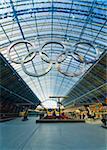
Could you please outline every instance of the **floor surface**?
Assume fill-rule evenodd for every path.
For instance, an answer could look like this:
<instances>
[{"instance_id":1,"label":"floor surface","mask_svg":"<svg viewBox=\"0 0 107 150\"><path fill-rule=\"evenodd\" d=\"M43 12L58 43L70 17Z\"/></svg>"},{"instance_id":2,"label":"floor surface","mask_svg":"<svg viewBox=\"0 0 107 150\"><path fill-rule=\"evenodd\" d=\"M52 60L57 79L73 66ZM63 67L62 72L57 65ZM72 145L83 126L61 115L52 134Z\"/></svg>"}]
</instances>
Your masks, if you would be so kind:
<instances>
[{"instance_id":1,"label":"floor surface","mask_svg":"<svg viewBox=\"0 0 107 150\"><path fill-rule=\"evenodd\" d=\"M0 123L0 150L107 150L107 129L102 128L100 125L94 125L82 123L53 123L36 124L35 120L37 119L34 117L29 117L29 120L24 122L20 120L22 119L21 118L17 118L17 119L2 123Z\"/></svg>"}]
</instances>

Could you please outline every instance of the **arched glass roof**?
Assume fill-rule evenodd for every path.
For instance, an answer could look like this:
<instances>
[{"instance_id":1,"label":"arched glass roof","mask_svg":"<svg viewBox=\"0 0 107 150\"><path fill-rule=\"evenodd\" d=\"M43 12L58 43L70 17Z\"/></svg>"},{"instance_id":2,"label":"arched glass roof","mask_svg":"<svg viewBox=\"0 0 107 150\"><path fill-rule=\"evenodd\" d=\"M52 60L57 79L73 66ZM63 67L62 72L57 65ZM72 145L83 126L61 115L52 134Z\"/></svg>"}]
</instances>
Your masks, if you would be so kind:
<instances>
[{"instance_id":1,"label":"arched glass roof","mask_svg":"<svg viewBox=\"0 0 107 150\"><path fill-rule=\"evenodd\" d=\"M24 73L20 64L17 64L10 62L7 56L7 48L11 43L22 40L26 40L31 42L35 45L35 49L40 51L41 45L45 44L46 42L53 41L61 43L66 47L66 51L68 50L72 52L77 50L79 54L85 56L87 60L93 59L93 57L96 57L95 49L91 48L86 44L80 45L76 48L73 46L78 42L87 42L92 44L99 52L99 56L106 50L107 46L107 0L1 0L0 3L0 51L6 58L38 97L42 101L49 99L49 95L66 95L80 78L83 74L77 77L68 77L58 72L54 63L50 72L45 75L41 77L31 77ZM25 66L28 71L35 72L35 68L38 73L45 70L48 65L49 64L41 60L40 56L36 56L31 62L25 64ZM24 43L18 45L11 51L11 55L14 60L19 60L23 58L30 50L34 49L28 44L22 44ZM56 43L51 43L46 45L43 49L49 56L50 58L55 60L62 51L63 53L63 48L60 44ZM71 58L71 56L67 56L67 57L61 64L61 69L64 69L64 71L72 71L76 72L82 64ZM89 67L93 64L87 64L89 65L85 65L85 72Z\"/></svg>"}]
</instances>

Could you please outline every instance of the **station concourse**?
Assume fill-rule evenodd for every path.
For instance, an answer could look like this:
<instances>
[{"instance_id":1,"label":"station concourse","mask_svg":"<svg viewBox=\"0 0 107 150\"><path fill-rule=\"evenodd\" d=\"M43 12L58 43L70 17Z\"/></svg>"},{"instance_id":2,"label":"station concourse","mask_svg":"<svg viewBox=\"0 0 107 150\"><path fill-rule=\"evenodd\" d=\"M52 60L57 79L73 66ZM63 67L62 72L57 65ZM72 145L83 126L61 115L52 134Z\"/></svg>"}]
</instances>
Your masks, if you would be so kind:
<instances>
[{"instance_id":1,"label":"station concourse","mask_svg":"<svg viewBox=\"0 0 107 150\"><path fill-rule=\"evenodd\" d=\"M0 150L107 150L107 1L105 0L1 0L0 3Z\"/></svg>"}]
</instances>

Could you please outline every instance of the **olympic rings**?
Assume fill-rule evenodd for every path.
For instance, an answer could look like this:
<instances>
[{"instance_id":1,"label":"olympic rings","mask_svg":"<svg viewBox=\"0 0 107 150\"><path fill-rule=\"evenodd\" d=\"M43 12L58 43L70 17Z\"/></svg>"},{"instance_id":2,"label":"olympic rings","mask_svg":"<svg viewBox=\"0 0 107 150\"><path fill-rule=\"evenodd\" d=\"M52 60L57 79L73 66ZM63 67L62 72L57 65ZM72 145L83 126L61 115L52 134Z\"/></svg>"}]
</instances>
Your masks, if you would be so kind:
<instances>
[{"instance_id":1,"label":"olympic rings","mask_svg":"<svg viewBox=\"0 0 107 150\"><path fill-rule=\"evenodd\" d=\"M12 60L10 53L12 48L18 44L23 43L28 44L32 46L34 49L34 46L31 42L24 40L16 42L15 42L10 45L7 50L7 53L8 57L11 61L12 62L17 64L21 64L21 61L16 61ZM24 63L26 63L30 61L34 58L36 54L34 53L32 54L31 52L32 56L31 55L29 59L24 61Z\"/></svg>"},{"instance_id":2,"label":"olympic rings","mask_svg":"<svg viewBox=\"0 0 107 150\"><path fill-rule=\"evenodd\" d=\"M78 72L73 72L67 73L66 71L62 71L61 68L61 63L57 63L59 62L57 60L56 66L57 70L62 74L69 77L75 77L79 76L85 72L85 63L83 63L83 67L79 69L81 70ZM76 54L74 54L69 51L68 54L68 56L70 56L75 59L74 55ZM80 54L79 56L78 54L79 58L81 58ZM63 54L59 55L59 58L61 55ZM58 59L58 58L57 57L57 59Z\"/></svg>"},{"instance_id":3,"label":"olympic rings","mask_svg":"<svg viewBox=\"0 0 107 150\"><path fill-rule=\"evenodd\" d=\"M77 43L73 46L77 48L78 45L86 44L91 47L95 50L96 56L94 59L94 60L87 61L82 55L80 59L80 57L77 58L76 56L75 59L76 60L82 63L85 62L87 64L93 63L96 62L99 56L99 51L94 47L95 46L90 43L86 42L79 42ZM73 53L76 54L78 56L80 55L76 52Z\"/></svg>"},{"instance_id":4,"label":"olympic rings","mask_svg":"<svg viewBox=\"0 0 107 150\"><path fill-rule=\"evenodd\" d=\"M65 48L63 44L59 42L53 41L48 41L50 42L46 42L42 47L42 50L46 45L51 44L58 44L63 47L63 50Z\"/></svg>"},{"instance_id":5,"label":"olympic rings","mask_svg":"<svg viewBox=\"0 0 107 150\"><path fill-rule=\"evenodd\" d=\"M91 44L87 42L79 42L74 45L76 47L80 44L85 44L91 47L95 50L96 54L96 58L95 56L94 60L90 60L90 61L85 59L85 57L81 55L74 51L75 52L71 52L67 50L66 51L65 45L59 42L55 41L51 41L47 42L41 46L40 50L38 51L28 51L28 54L22 59L20 60L22 61L16 61L12 59L10 53L12 48L18 44L23 43L28 44L33 47L34 50L35 48L35 46L30 42L25 40L21 40L23 41L20 41L13 43L8 47L7 54L9 59L13 62L17 64L21 64L23 70L27 75L35 77L40 77L48 73L52 68L52 64L56 64L56 67L57 71L66 76L71 77L75 77L79 76L85 72L85 65L90 63L94 63L98 58L99 54L99 51ZM37 74L36 70L35 73L34 73L27 71L26 67L25 67L24 63L27 63L33 60L37 55L40 55L40 57L44 62L48 63L48 66L44 73ZM66 56L70 56L76 61L82 63L82 67L80 67L78 72L69 72L69 73L65 71L64 72L61 68L61 63L68 57ZM64 50L65 51L61 52L56 59L57 60L54 60L50 59L47 53L43 51L43 48L47 45L49 44L59 44ZM43 57L44 55L46 58L46 59Z\"/></svg>"},{"instance_id":6,"label":"olympic rings","mask_svg":"<svg viewBox=\"0 0 107 150\"><path fill-rule=\"evenodd\" d=\"M50 60L52 59L49 60L47 59L48 60L44 59L44 58L42 54L44 54L43 48L47 45L50 44L59 44L64 50L65 55L64 55L63 59L58 61L60 63L64 61L66 59L67 55L67 51L64 44L63 44L59 42L54 41L50 41L48 42L47 42L41 46L41 51L40 49L41 53L41 55L40 53L42 60L43 60L48 63L50 63L50 61L53 63L51 64L56 64L56 61L54 60Z\"/></svg>"},{"instance_id":7,"label":"olympic rings","mask_svg":"<svg viewBox=\"0 0 107 150\"><path fill-rule=\"evenodd\" d=\"M52 68L52 63L50 62L48 67L45 71L45 72L41 74L37 74L35 71L35 73L29 72L27 70L25 66L24 67L24 62L25 62L27 57L29 56L27 55L29 55L33 52L31 52L28 54L26 55L21 63L22 68L25 73L30 76L36 77L40 77L47 74ZM35 58L39 53L40 52L35 52L36 56L35 54Z\"/></svg>"},{"instance_id":8,"label":"olympic rings","mask_svg":"<svg viewBox=\"0 0 107 150\"><path fill-rule=\"evenodd\" d=\"M40 52L41 59L46 62L49 63L50 63L50 61L53 63L51 64L56 64L56 61L54 61L49 60L49 58L48 55L44 52ZM60 63L64 61L66 59L67 55L68 52L63 52L57 57L60 58L63 54L64 56L65 57L61 59L63 60L58 60L57 58L57 62ZM47 57L48 57L48 59L47 60L43 58L43 54L44 55Z\"/></svg>"}]
</instances>

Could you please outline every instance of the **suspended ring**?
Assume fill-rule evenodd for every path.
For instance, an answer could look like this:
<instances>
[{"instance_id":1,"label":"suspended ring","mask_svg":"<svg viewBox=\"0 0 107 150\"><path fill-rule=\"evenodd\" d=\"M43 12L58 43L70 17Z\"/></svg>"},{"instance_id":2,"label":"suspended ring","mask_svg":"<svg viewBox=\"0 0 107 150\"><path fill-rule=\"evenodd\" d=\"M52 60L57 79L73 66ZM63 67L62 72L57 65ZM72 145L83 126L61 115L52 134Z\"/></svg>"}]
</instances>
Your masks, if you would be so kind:
<instances>
[{"instance_id":1,"label":"suspended ring","mask_svg":"<svg viewBox=\"0 0 107 150\"><path fill-rule=\"evenodd\" d=\"M86 44L90 46L95 50L96 54L96 56L94 60L87 61L84 57L84 56L79 55L77 52L74 52L74 53L76 57L73 58L81 63L84 63L89 64L90 63L94 63L98 60L99 54L98 48L97 50L94 46L95 45L90 44L92 43L84 42L79 42L74 45L76 47L81 44ZM77 56L78 56L78 57L77 58Z\"/></svg>"},{"instance_id":2,"label":"suspended ring","mask_svg":"<svg viewBox=\"0 0 107 150\"><path fill-rule=\"evenodd\" d=\"M75 73L77 72L72 72L68 73L65 71L61 70L61 63L57 63L59 62L57 60L56 66L57 70L62 74L69 77L75 77L79 76L85 72L85 63L83 63L83 67L81 68L79 72ZM72 56L74 59L74 55L76 55L70 52L68 52L68 56ZM62 54L59 55L59 56L60 57ZM81 57L80 54L79 57ZM57 59L58 59L58 58L57 57Z\"/></svg>"},{"instance_id":3,"label":"suspended ring","mask_svg":"<svg viewBox=\"0 0 107 150\"><path fill-rule=\"evenodd\" d=\"M10 53L12 48L18 44L23 43L31 45L33 47L35 46L30 42L26 40L21 40L23 41L20 41L13 43L8 47L7 52L8 57L10 61L17 64L21 64L22 59L21 61L14 61L11 57ZM26 63L30 61L35 57L36 53L33 52L29 55L31 55L29 59L24 60L24 63Z\"/></svg>"},{"instance_id":4,"label":"suspended ring","mask_svg":"<svg viewBox=\"0 0 107 150\"><path fill-rule=\"evenodd\" d=\"M55 41L48 41L50 42L46 42L42 47L42 50L46 45L51 44L59 44L62 48L63 46L63 50L65 48L63 44L59 42Z\"/></svg>"},{"instance_id":5,"label":"suspended ring","mask_svg":"<svg viewBox=\"0 0 107 150\"><path fill-rule=\"evenodd\" d=\"M56 64L56 61L52 61L48 59L49 60L44 59L43 56L44 55L48 58L49 58L47 54L44 52L40 52L41 59L46 62L48 63L52 62L52 64ZM59 56L58 54L58 58L62 56L61 55L65 54L64 55L64 57L62 61L58 60L57 59L58 63L59 63L63 62L65 60L67 56L68 52L62 52Z\"/></svg>"},{"instance_id":6,"label":"suspended ring","mask_svg":"<svg viewBox=\"0 0 107 150\"><path fill-rule=\"evenodd\" d=\"M49 54L44 53L46 52L40 51L40 53L41 59L47 63L51 63L50 62L48 55ZM44 55L49 59L44 59L43 55Z\"/></svg>"},{"instance_id":7,"label":"suspended ring","mask_svg":"<svg viewBox=\"0 0 107 150\"><path fill-rule=\"evenodd\" d=\"M7 54L9 59L13 62L17 64L21 64L23 70L27 75L35 77L40 77L48 73L52 68L52 64L56 64L56 67L57 69L60 73L65 75L66 76L71 77L75 77L79 76L85 72L85 65L87 64L96 62L99 56L99 52L98 49L97 49L91 44L87 42L79 42L74 45L76 47L80 44L86 44L91 47L95 50L96 56L94 60L86 60L85 56L83 56L79 54L77 53L79 52L75 52L71 53L71 52L66 50L65 45L59 42L55 41L51 41L47 42L40 48L40 52L34 51L28 52L28 54L20 61L16 61L12 59L10 53L12 48L18 44L23 43L28 44L34 48L36 47L30 42L25 40L21 40L23 41L19 41L11 44L8 48ZM49 63L48 67L45 71L45 72L41 74L37 74L36 72L34 73L27 71L26 67L25 67L24 63L26 63L33 60L33 58L37 56L39 53L40 57L44 62ZM66 56L71 56L75 60L83 64L83 67L80 67L80 71L78 72L73 72L67 73L67 72L62 70L61 67L61 63L68 57ZM56 59L57 60L51 60L48 55L48 54L43 51L43 48L47 45L49 44L59 44L64 50L65 51L61 52ZM46 59L44 59L43 55L46 55L44 56L48 58Z\"/></svg>"},{"instance_id":8,"label":"suspended ring","mask_svg":"<svg viewBox=\"0 0 107 150\"><path fill-rule=\"evenodd\" d=\"M26 55L21 63L23 71L28 75L34 77L40 77L47 74L52 68L52 62L50 62L48 67L45 71L45 72L41 74L37 74L36 72L34 73L27 71L27 70L24 64L24 61L26 61L26 59L28 56L29 55L33 52L28 52L30 53ZM39 52L35 52L35 57L39 54L41 54Z\"/></svg>"},{"instance_id":9,"label":"suspended ring","mask_svg":"<svg viewBox=\"0 0 107 150\"><path fill-rule=\"evenodd\" d=\"M46 45L51 44L59 44L64 50L64 54L65 52L64 58L62 60L58 60L59 63L63 62L66 58L67 56L67 52L64 44L63 44L59 42L54 41L51 41L47 42L42 46L40 51L41 59L47 63L50 63L51 60L52 64L55 64L57 62L54 60L48 59L44 59L43 55L44 53L43 49ZM46 52L45 55L47 55Z\"/></svg>"}]
</instances>

